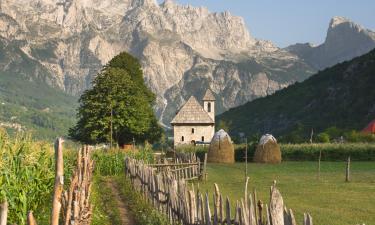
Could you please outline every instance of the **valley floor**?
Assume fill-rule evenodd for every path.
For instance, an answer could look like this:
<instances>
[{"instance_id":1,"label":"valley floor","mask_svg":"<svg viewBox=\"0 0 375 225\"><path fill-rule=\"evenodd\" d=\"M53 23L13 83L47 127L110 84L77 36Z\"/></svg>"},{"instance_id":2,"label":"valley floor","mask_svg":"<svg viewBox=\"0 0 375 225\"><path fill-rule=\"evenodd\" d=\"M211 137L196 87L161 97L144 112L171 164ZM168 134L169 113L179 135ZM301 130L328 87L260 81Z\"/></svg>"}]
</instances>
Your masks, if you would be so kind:
<instances>
[{"instance_id":1,"label":"valley floor","mask_svg":"<svg viewBox=\"0 0 375 225\"><path fill-rule=\"evenodd\" d=\"M311 214L315 224L324 225L338 225L375 224L375 162L352 162L351 167L351 182L345 183L345 162L322 162L320 180L317 179L317 162L285 162L279 165L269 165L250 163L248 165L248 176L250 177L249 190L257 189L258 199L262 199L263 203L268 203L269 199L269 189L275 179L277 181L277 185L282 194L287 207L293 209L296 216L298 224L302 222L303 213L307 212ZM199 187L202 192L208 191L211 197L214 191L214 183L218 183L220 191L224 196L228 196L232 202L240 199L244 197L245 169L245 163L237 163L232 165L216 164L208 164L208 182L199 182Z\"/></svg>"}]
</instances>

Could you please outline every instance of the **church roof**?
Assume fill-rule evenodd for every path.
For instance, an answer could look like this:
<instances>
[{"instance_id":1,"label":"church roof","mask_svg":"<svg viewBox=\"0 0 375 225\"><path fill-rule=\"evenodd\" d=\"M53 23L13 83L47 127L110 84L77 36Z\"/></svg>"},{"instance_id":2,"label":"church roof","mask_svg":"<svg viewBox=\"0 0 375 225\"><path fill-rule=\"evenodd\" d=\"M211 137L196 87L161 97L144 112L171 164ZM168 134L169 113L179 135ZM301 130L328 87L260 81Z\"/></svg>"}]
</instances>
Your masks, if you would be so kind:
<instances>
[{"instance_id":1,"label":"church roof","mask_svg":"<svg viewBox=\"0 0 375 225\"><path fill-rule=\"evenodd\" d=\"M189 99L182 107L178 112L177 114L171 122L172 126L174 124L214 124L214 122L208 114L198 102L195 97L191 96Z\"/></svg>"},{"instance_id":2,"label":"church roof","mask_svg":"<svg viewBox=\"0 0 375 225\"><path fill-rule=\"evenodd\" d=\"M210 89L207 89L207 90L202 100L205 101L214 101L216 100L213 93Z\"/></svg>"}]
</instances>

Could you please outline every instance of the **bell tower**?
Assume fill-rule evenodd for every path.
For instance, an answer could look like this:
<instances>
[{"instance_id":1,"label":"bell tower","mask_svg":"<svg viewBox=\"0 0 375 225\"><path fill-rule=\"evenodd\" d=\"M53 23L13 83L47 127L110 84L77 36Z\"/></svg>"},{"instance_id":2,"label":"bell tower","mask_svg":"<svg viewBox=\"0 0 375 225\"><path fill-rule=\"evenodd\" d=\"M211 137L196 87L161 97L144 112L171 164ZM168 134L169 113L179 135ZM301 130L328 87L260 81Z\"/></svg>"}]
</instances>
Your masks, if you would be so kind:
<instances>
[{"instance_id":1,"label":"bell tower","mask_svg":"<svg viewBox=\"0 0 375 225\"><path fill-rule=\"evenodd\" d=\"M215 122L215 101L216 101L215 97L213 93L210 89L207 89L207 90L202 100L203 100L203 105L204 109L209 115L211 119Z\"/></svg>"}]
</instances>

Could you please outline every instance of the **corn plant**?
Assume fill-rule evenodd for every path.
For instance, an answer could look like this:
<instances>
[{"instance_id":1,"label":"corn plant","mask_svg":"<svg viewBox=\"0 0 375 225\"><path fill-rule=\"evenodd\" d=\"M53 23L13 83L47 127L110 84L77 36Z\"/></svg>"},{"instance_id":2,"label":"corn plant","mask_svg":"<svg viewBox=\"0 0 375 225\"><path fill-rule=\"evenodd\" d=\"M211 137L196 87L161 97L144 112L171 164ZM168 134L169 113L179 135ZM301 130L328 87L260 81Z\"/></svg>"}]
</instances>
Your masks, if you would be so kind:
<instances>
[{"instance_id":1,"label":"corn plant","mask_svg":"<svg viewBox=\"0 0 375 225\"><path fill-rule=\"evenodd\" d=\"M28 211L32 210L37 218L39 224L48 223L48 219L50 214L51 199L53 190L54 180L54 152L51 144L43 142L35 142L29 134L19 134L12 138L9 137L4 130L0 130L0 195L2 199L6 198L9 204L9 209L8 220L10 224L16 223L21 225L26 223L26 216ZM69 181L69 177L75 162L75 155L73 151L66 151L65 166L66 181Z\"/></svg>"},{"instance_id":2,"label":"corn plant","mask_svg":"<svg viewBox=\"0 0 375 225\"><path fill-rule=\"evenodd\" d=\"M95 164L95 173L103 176L114 175L119 175L123 174L125 170L124 161L125 157L127 156L141 160L145 162L149 162L149 163L153 161L153 156L151 148L142 148L144 149L139 149L132 151L124 151L119 149L103 150L95 150L93 157Z\"/></svg>"}]
</instances>

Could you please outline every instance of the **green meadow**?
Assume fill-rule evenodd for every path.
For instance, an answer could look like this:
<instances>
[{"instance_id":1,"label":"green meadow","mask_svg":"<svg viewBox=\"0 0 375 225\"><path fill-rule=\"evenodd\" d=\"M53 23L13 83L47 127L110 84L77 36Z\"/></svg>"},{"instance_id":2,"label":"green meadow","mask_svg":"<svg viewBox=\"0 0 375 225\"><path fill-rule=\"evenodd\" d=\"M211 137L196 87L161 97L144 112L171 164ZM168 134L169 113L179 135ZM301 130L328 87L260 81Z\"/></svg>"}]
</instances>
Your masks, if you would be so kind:
<instances>
[{"instance_id":1,"label":"green meadow","mask_svg":"<svg viewBox=\"0 0 375 225\"><path fill-rule=\"evenodd\" d=\"M256 188L258 198L268 205L269 199L269 191L273 181L277 180L277 186L282 194L287 207L293 209L299 224L302 222L304 212L308 212L313 216L314 224L325 225L338 225L375 224L375 162L352 162L351 167L351 182L345 182L345 170L346 166L345 162L321 162L321 168L320 179L317 178L317 162L283 162L282 164L276 165L272 165L248 163L248 176L250 177L249 190ZM208 164L207 170L209 179L205 182L200 182L199 187L202 192L208 191L211 197L214 191L214 183L218 183L220 191L224 196L228 196L234 206L236 200L240 200L244 196L245 172L245 163L236 163L231 165L219 164Z\"/></svg>"}]
</instances>

